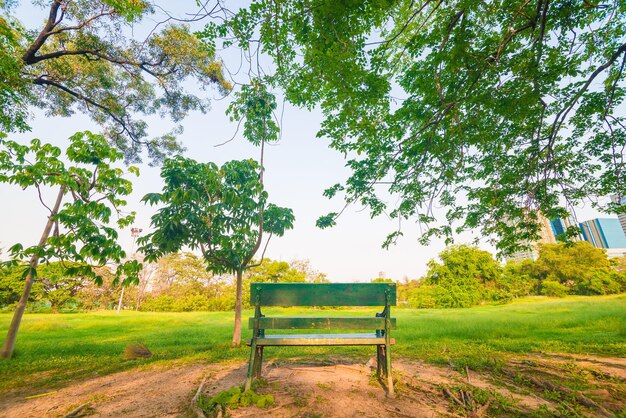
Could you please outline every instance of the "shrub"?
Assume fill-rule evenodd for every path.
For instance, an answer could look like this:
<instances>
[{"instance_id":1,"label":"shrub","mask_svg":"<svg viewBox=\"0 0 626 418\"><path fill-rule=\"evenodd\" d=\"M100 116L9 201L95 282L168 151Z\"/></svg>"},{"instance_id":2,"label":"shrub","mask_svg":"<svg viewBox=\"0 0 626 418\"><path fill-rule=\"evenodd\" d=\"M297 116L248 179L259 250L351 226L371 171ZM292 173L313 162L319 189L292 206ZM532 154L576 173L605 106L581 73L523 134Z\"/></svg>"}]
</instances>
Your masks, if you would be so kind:
<instances>
[{"instance_id":1,"label":"shrub","mask_svg":"<svg viewBox=\"0 0 626 418\"><path fill-rule=\"evenodd\" d=\"M208 417L223 416L227 416L228 409L233 409L255 405L260 408L264 408L274 404L274 398L272 394L264 395L260 395L251 390L244 391L239 387L233 387L233 388L220 392L211 398L209 398L205 395L201 395L198 399L197 405Z\"/></svg>"},{"instance_id":2,"label":"shrub","mask_svg":"<svg viewBox=\"0 0 626 418\"><path fill-rule=\"evenodd\" d=\"M555 297L564 297L569 293L569 288L555 280L547 280L542 283L541 288L541 294L546 296Z\"/></svg>"},{"instance_id":3,"label":"shrub","mask_svg":"<svg viewBox=\"0 0 626 418\"><path fill-rule=\"evenodd\" d=\"M180 299L175 300L173 306L173 310L178 312L197 311L209 311L209 300L206 296L197 294L195 295L188 295Z\"/></svg>"},{"instance_id":4,"label":"shrub","mask_svg":"<svg viewBox=\"0 0 626 418\"><path fill-rule=\"evenodd\" d=\"M163 295L156 297L150 297L145 300L141 307L141 311L146 311L169 312L174 311L175 298L167 295Z\"/></svg>"},{"instance_id":5,"label":"shrub","mask_svg":"<svg viewBox=\"0 0 626 418\"><path fill-rule=\"evenodd\" d=\"M441 290L439 286L435 285L428 285L424 284L413 289L409 292L408 298L409 306L416 308L434 308L441 307L439 303Z\"/></svg>"},{"instance_id":6,"label":"shrub","mask_svg":"<svg viewBox=\"0 0 626 418\"><path fill-rule=\"evenodd\" d=\"M620 275L615 272L598 271L592 274L590 278L581 281L577 287L577 294L590 295L603 295L620 293L622 289L621 283L619 281Z\"/></svg>"},{"instance_id":7,"label":"shrub","mask_svg":"<svg viewBox=\"0 0 626 418\"><path fill-rule=\"evenodd\" d=\"M428 263L429 269L425 279L425 284L438 286L437 297L437 305L441 307L459 308L472 306L482 302L487 294L485 286L491 286L501 275L501 268L491 254L476 247L464 245L455 245L447 248L438 255L442 263L432 260Z\"/></svg>"}]
</instances>

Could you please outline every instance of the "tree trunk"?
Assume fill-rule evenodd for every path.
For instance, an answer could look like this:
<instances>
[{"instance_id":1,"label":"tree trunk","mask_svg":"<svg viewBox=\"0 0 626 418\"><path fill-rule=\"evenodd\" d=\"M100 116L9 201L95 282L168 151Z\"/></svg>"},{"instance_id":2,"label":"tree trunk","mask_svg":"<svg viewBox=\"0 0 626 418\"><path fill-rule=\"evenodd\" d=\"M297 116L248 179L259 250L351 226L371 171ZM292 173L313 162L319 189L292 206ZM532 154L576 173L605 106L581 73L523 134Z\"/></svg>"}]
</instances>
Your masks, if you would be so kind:
<instances>
[{"instance_id":1,"label":"tree trunk","mask_svg":"<svg viewBox=\"0 0 626 418\"><path fill-rule=\"evenodd\" d=\"M29 271L26 277L23 292L15 311L4 342L0 355L1 358L11 358L13 353L16 339L18 331L34 281L32 273L36 268L40 259L36 254L32 254L29 264ZM39 242L39 248L45 245L54 224L54 216L58 213L65 191L65 186L61 186L54 206L49 217Z\"/></svg>"},{"instance_id":2,"label":"tree trunk","mask_svg":"<svg viewBox=\"0 0 626 418\"><path fill-rule=\"evenodd\" d=\"M231 347L239 347L241 344L241 328L242 306L242 271L237 269L236 276L236 296L235 313L235 317L234 332Z\"/></svg>"},{"instance_id":3,"label":"tree trunk","mask_svg":"<svg viewBox=\"0 0 626 418\"><path fill-rule=\"evenodd\" d=\"M118 302L117 311L118 315L120 313L123 301L124 292L125 288L126 287L122 285L122 288L119 300Z\"/></svg>"}]
</instances>

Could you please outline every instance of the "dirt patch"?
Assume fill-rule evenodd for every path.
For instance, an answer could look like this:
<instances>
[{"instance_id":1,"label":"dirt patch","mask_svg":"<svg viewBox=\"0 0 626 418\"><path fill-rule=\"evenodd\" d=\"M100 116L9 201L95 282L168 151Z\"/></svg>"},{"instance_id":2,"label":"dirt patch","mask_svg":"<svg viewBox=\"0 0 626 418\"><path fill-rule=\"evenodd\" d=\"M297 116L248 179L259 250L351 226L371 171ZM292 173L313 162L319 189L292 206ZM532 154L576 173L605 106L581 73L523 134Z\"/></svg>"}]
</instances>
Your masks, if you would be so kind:
<instances>
[{"instance_id":1,"label":"dirt patch","mask_svg":"<svg viewBox=\"0 0 626 418\"><path fill-rule=\"evenodd\" d=\"M233 418L254 416L289 417L389 417L499 416L498 412L515 413L531 412L542 406L547 410L555 410L551 403L532 394L517 393L489 382L480 375L473 372L468 382L467 376L450 368L436 366L417 361L402 360L394 362L396 397L388 397L383 385L373 376L373 370L365 365L337 360L335 364L319 363L300 363L296 361L285 361L270 363L263 369L263 378L255 390L260 394L273 394L276 403L270 408L261 409L254 406L228 411ZM240 382L245 379L246 369L245 365L224 376L224 380L217 379L204 393L209 397L231 387L233 382Z\"/></svg>"},{"instance_id":2,"label":"dirt patch","mask_svg":"<svg viewBox=\"0 0 626 418\"><path fill-rule=\"evenodd\" d=\"M93 379L78 383L43 396L29 399L22 395L12 394L5 394L0 402L0 417L55 417L64 416L76 410L76 416L120 417L181 417L188 408L194 391L205 374L218 369L219 365L189 364L183 366L161 366L155 365L144 369L127 371Z\"/></svg>"},{"instance_id":3,"label":"dirt patch","mask_svg":"<svg viewBox=\"0 0 626 418\"><path fill-rule=\"evenodd\" d=\"M622 359L558 355L519 355L491 370L474 371L469 369L434 365L418 361L395 358L394 363L396 397L388 397L383 385L373 375L372 362L357 362L343 358L327 358L323 361L313 363L310 359L267 362L255 389L260 394L271 394L276 401L268 408L247 407L227 411L233 417L420 417L469 416L473 417L533 415L548 416L615 416L626 408L626 396L623 363ZM210 397L222 391L241 385L245 379L247 364L228 365L195 363L164 366L155 365L79 382L44 396L28 399L22 394L5 394L0 402L0 417L60 417L75 412L75 416L118 417L192 417L191 401L202 381L204 395Z\"/></svg>"},{"instance_id":4,"label":"dirt patch","mask_svg":"<svg viewBox=\"0 0 626 418\"><path fill-rule=\"evenodd\" d=\"M552 357L538 357L534 355L512 358L499 369L476 371L438 366L418 361L403 359L394 361L396 397L388 397L382 385L373 376L373 370L365 365L339 360L302 364L296 360L290 361L271 362L264 367L262 379L256 389L257 393L274 395L275 403L272 407L261 409L254 406L229 410L232 417L266 416L279 417L414 417L467 416L471 417L526 416L613 416L626 409L626 394L620 368L608 370L605 363L612 363L614 359L597 359L593 362ZM246 369L245 364L213 382L204 392L208 398L245 380ZM600 360L603 365L602 370L593 368Z\"/></svg>"},{"instance_id":5,"label":"dirt patch","mask_svg":"<svg viewBox=\"0 0 626 418\"><path fill-rule=\"evenodd\" d=\"M364 365L350 362L330 365L282 361L268 364L263 371L263 379L256 389L258 394L273 394L276 403L269 408L261 409L256 407L240 408L229 412L233 418L255 416L288 417L370 417L393 416L416 416L420 417L446 415L447 403L428 392L393 398L389 398L380 383L372 375L370 368ZM205 392L208 397L232 386L230 382L242 382L248 368L244 365L216 382ZM397 369L399 373L403 373L398 364Z\"/></svg>"}]
</instances>

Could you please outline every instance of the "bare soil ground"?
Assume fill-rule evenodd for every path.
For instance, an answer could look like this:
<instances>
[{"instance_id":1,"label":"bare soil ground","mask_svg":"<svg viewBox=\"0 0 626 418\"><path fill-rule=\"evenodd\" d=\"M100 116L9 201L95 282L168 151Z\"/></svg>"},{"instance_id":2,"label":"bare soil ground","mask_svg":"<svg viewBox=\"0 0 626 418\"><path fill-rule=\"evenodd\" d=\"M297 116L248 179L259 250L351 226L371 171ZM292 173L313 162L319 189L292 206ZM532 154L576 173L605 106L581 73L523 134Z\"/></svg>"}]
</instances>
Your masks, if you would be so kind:
<instances>
[{"instance_id":1,"label":"bare soil ground","mask_svg":"<svg viewBox=\"0 0 626 418\"><path fill-rule=\"evenodd\" d=\"M618 416L626 413L626 359L554 354L537 354L515 357L489 371L476 372L462 368L438 366L417 361L395 358L394 363L397 397L389 398L380 382L372 377L372 364L356 364L351 360L336 358L313 363L311 359L268 362L263 369L263 378L257 386L257 393L274 395L275 403L267 408L250 407L227 410L231 417L359 417L528 416ZM192 417L197 415L190 405L202 381L204 396L210 397L222 391L243 384L247 364L228 365L195 363L151 367L128 371L75 383L44 396L34 397L30 394L18 393L4 394L0 400L0 417L61 417L65 416L126 417Z\"/></svg>"}]
</instances>

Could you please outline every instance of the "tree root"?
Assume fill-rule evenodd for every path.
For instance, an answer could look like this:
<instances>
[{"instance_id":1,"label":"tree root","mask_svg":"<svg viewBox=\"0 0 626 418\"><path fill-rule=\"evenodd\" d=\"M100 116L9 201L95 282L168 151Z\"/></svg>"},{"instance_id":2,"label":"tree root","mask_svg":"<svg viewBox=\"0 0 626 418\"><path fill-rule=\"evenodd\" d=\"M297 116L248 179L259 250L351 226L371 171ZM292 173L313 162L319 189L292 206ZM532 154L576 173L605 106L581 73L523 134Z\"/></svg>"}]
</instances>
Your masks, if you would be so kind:
<instances>
[{"instance_id":1,"label":"tree root","mask_svg":"<svg viewBox=\"0 0 626 418\"><path fill-rule=\"evenodd\" d=\"M206 416L202 410L198 407L198 401L199 397L208 377L209 376L205 376L202 381L197 390L194 396L191 401L190 407L191 409L195 414L197 418L206 418Z\"/></svg>"},{"instance_id":2,"label":"tree root","mask_svg":"<svg viewBox=\"0 0 626 418\"><path fill-rule=\"evenodd\" d=\"M73 418L78 416L84 409L89 407L90 403L86 403L81 405L66 415L65 414L65 418Z\"/></svg>"},{"instance_id":3,"label":"tree root","mask_svg":"<svg viewBox=\"0 0 626 418\"><path fill-rule=\"evenodd\" d=\"M578 391L575 391L567 387L555 384L547 380L541 379L537 377L529 375L523 375L524 380L525 379L533 385L537 387L564 394L573 397L580 404L589 408L599 411L606 416L612 416L612 414L602 406ZM517 377L517 371L502 368L501 372L506 375L512 378Z\"/></svg>"}]
</instances>

